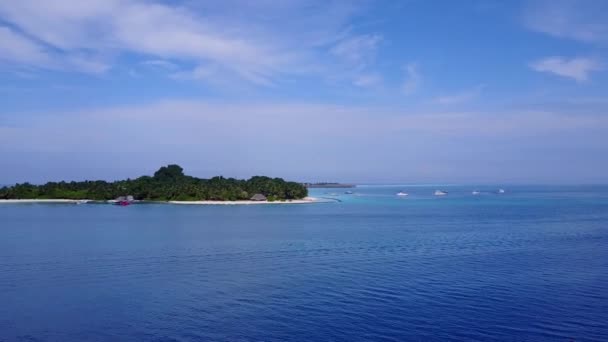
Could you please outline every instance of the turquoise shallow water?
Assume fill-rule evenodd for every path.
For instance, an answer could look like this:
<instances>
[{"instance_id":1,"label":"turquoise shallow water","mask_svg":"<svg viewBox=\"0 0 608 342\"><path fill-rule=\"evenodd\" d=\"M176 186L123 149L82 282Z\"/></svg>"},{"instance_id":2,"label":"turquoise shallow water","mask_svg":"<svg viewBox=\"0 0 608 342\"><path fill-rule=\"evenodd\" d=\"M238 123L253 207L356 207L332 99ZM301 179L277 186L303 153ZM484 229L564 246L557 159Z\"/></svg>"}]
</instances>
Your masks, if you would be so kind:
<instances>
[{"instance_id":1,"label":"turquoise shallow water","mask_svg":"<svg viewBox=\"0 0 608 342\"><path fill-rule=\"evenodd\" d=\"M131 206L40 204L0 205L0 341L287 341L607 341L608 337L608 187L506 187L506 194L493 194L497 187L419 186L361 186L348 196L342 190L314 189L312 195L339 199L336 203L268 206L185 206L152 204ZM450 193L442 199L431 195L437 187ZM405 199L394 195L401 189L411 194ZM475 188L483 192L478 197L470 194Z\"/></svg>"}]
</instances>

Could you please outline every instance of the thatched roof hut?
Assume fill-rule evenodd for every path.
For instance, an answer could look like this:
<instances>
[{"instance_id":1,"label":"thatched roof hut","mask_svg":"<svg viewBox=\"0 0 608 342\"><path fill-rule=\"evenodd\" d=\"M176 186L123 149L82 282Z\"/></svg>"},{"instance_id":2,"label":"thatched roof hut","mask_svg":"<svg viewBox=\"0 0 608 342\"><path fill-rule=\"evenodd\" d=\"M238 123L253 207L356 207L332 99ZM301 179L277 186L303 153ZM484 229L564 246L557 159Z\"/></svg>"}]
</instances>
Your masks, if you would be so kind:
<instances>
[{"instance_id":1,"label":"thatched roof hut","mask_svg":"<svg viewBox=\"0 0 608 342\"><path fill-rule=\"evenodd\" d=\"M256 195L252 196L250 200L255 201L265 201L267 200L266 196L265 196L262 194L254 194Z\"/></svg>"}]
</instances>

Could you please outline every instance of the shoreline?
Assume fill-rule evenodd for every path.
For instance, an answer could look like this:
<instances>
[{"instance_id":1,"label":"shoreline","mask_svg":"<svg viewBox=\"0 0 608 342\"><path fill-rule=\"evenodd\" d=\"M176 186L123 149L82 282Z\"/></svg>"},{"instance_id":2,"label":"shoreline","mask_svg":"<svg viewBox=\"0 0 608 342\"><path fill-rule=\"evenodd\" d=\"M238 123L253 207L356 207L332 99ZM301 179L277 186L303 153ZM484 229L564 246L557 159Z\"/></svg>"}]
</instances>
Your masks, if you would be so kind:
<instances>
[{"instance_id":1,"label":"shoreline","mask_svg":"<svg viewBox=\"0 0 608 342\"><path fill-rule=\"evenodd\" d=\"M325 202L320 199L312 197L307 197L298 200L272 201L253 201L249 200L233 201L215 201L211 200L193 201L177 201L159 202L161 203L165 203L183 205L261 205L268 204L266 205L279 204L303 204L320 203Z\"/></svg>"},{"instance_id":2,"label":"shoreline","mask_svg":"<svg viewBox=\"0 0 608 342\"><path fill-rule=\"evenodd\" d=\"M74 204L83 202L88 203L99 202L99 201L84 199L80 200L64 199L0 199L0 204L4 203L5 204L15 204L24 203L22 204L31 203L74 203Z\"/></svg>"},{"instance_id":3,"label":"shoreline","mask_svg":"<svg viewBox=\"0 0 608 342\"><path fill-rule=\"evenodd\" d=\"M249 200L235 201L215 201L211 200L191 201L135 201L138 203L176 204L181 205L242 205L285 204L306 204L330 202L319 198L311 197L307 197L297 200L273 201L253 201ZM0 199L0 204L76 204L80 203L101 204L111 204L106 201L102 201L83 199L84 200L61 199Z\"/></svg>"}]
</instances>

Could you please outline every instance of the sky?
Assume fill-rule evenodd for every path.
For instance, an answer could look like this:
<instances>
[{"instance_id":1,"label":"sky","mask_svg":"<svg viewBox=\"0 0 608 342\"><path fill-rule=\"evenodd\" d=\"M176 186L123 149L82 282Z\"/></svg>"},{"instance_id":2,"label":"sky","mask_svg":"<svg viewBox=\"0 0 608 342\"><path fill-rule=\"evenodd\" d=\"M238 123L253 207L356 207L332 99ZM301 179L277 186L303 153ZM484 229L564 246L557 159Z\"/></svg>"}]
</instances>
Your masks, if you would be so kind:
<instances>
[{"instance_id":1,"label":"sky","mask_svg":"<svg viewBox=\"0 0 608 342\"><path fill-rule=\"evenodd\" d=\"M159 166L174 162L184 167L186 173L200 177L220 176L246 178L257 174L299 181L337 181L367 183L562 184L608 183L608 1L595 0L444 0L362 1L300 0L151 1L141 0L0 0L0 184L57 180L118 179L153 173Z\"/></svg>"}]
</instances>

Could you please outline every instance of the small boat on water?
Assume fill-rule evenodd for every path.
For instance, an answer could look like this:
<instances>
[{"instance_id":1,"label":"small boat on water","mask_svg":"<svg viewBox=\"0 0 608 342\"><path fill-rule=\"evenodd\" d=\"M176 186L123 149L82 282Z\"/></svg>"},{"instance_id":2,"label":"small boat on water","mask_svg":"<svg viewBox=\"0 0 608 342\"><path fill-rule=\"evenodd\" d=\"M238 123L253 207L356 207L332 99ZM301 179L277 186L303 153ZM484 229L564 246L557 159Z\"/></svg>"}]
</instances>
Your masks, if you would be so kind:
<instances>
[{"instance_id":1,"label":"small boat on water","mask_svg":"<svg viewBox=\"0 0 608 342\"><path fill-rule=\"evenodd\" d=\"M435 196L444 196L448 194L448 192L440 190L436 190L434 193Z\"/></svg>"},{"instance_id":2,"label":"small boat on water","mask_svg":"<svg viewBox=\"0 0 608 342\"><path fill-rule=\"evenodd\" d=\"M120 206L127 206L133 203L134 201L134 197L129 195L130 196L121 196L115 199L107 202Z\"/></svg>"},{"instance_id":3,"label":"small boat on water","mask_svg":"<svg viewBox=\"0 0 608 342\"><path fill-rule=\"evenodd\" d=\"M77 200L75 203L78 205L84 204L88 203L88 200Z\"/></svg>"},{"instance_id":4,"label":"small boat on water","mask_svg":"<svg viewBox=\"0 0 608 342\"><path fill-rule=\"evenodd\" d=\"M505 190L503 189L498 189L497 193L500 194L506 193L505 192Z\"/></svg>"},{"instance_id":5,"label":"small boat on water","mask_svg":"<svg viewBox=\"0 0 608 342\"><path fill-rule=\"evenodd\" d=\"M474 190L473 192L472 190L472 195L479 195L480 193L480 191Z\"/></svg>"},{"instance_id":6,"label":"small boat on water","mask_svg":"<svg viewBox=\"0 0 608 342\"><path fill-rule=\"evenodd\" d=\"M409 195L408 193L401 191L397 193L396 196L400 196L404 197Z\"/></svg>"},{"instance_id":7,"label":"small boat on water","mask_svg":"<svg viewBox=\"0 0 608 342\"><path fill-rule=\"evenodd\" d=\"M345 191L344 194L353 194L353 191Z\"/></svg>"}]
</instances>

